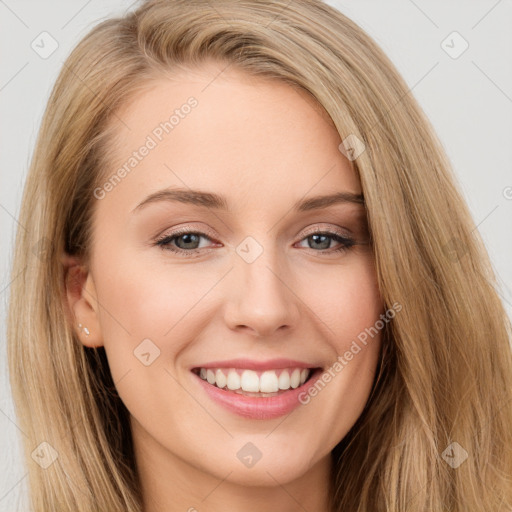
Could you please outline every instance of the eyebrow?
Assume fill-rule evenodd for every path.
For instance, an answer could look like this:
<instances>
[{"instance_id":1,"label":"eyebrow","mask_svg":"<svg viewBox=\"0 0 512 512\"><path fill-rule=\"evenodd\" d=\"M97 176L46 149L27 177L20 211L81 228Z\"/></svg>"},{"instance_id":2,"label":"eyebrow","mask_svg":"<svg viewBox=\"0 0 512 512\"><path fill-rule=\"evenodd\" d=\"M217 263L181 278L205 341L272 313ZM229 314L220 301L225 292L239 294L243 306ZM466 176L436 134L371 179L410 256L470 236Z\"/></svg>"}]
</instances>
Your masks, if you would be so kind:
<instances>
[{"instance_id":1,"label":"eyebrow","mask_svg":"<svg viewBox=\"0 0 512 512\"><path fill-rule=\"evenodd\" d=\"M160 190L149 195L132 210L132 213L136 213L146 206L152 203L163 201L177 202L224 211L230 211L227 199L223 196L213 193L189 189L176 189L169 188ZM338 192L330 195L321 195L298 201L293 205L292 210L299 212L303 212L325 208L335 204L351 203L364 205L364 199L362 194L356 194L349 192Z\"/></svg>"}]
</instances>

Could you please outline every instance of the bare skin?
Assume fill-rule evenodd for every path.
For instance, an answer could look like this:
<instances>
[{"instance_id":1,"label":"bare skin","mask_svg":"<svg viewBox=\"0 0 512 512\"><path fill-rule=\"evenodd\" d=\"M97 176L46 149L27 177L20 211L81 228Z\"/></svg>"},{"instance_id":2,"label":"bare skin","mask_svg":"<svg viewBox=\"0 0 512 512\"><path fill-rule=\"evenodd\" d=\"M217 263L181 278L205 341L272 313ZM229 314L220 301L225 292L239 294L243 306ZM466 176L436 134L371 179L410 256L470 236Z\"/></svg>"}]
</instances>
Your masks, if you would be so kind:
<instances>
[{"instance_id":1,"label":"bare skin","mask_svg":"<svg viewBox=\"0 0 512 512\"><path fill-rule=\"evenodd\" d=\"M68 289L68 302L76 322L88 327L89 335L78 332L81 342L90 347L104 346L116 387L131 416L131 427L144 497L144 512L202 512L279 510L285 512L326 510L331 462L330 453L356 422L369 396L378 360L380 335L375 336L318 394L286 416L264 420L241 417L211 400L190 368L213 361L242 357L259 361L282 357L307 362L326 369L345 353L363 329L373 325L384 310L378 290L363 205L345 201L319 209L293 211L294 202L337 192L361 194L360 182L339 148L341 138L311 98L285 84L252 78L230 67L216 78L222 66L211 63L193 71L185 70L174 78L156 79L148 92L141 94L117 114L131 129L118 128L120 136L110 154L109 169L112 175L170 114L193 96L199 103L117 184L96 201L91 264L81 273L81 286ZM164 200L154 201L135 209L149 194L168 187L199 190L224 195L230 211ZM181 236L161 248L155 241L180 229L202 233L191 250L191 239ZM261 459L250 468L236 455L249 442L261 453ZM262 253L249 264L237 250L249 235L256 243L245 248ZM144 339L152 340L145 350L147 366L134 353ZM335 234L353 240L354 246L336 240ZM335 235L315 238L313 234L327 232Z\"/></svg>"}]
</instances>

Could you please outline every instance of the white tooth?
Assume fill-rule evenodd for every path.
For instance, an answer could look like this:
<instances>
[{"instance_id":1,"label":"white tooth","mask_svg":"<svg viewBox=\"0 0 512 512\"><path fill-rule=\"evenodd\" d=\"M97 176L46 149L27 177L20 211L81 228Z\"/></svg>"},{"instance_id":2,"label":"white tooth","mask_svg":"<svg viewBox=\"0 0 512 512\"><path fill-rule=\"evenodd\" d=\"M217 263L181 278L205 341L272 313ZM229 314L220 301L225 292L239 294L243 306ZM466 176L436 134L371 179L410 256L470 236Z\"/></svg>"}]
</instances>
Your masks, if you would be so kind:
<instances>
[{"instance_id":1,"label":"white tooth","mask_svg":"<svg viewBox=\"0 0 512 512\"><path fill-rule=\"evenodd\" d=\"M283 370L280 375L278 381L278 385L280 390L286 390L290 388L290 376L288 370Z\"/></svg>"},{"instance_id":2,"label":"white tooth","mask_svg":"<svg viewBox=\"0 0 512 512\"><path fill-rule=\"evenodd\" d=\"M241 386L242 390L252 392L259 392L259 378L256 372L251 370L244 370L241 377Z\"/></svg>"},{"instance_id":3,"label":"white tooth","mask_svg":"<svg viewBox=\"0 0 512 512\"><path fill-rule=\"evenodd\" d=\"M232 390L236 390L240 388L241 386L241 380L239 375L236 370L232 369L230 369L228 373L227 380L227 385L228 389Z\"/></svg>"},{"instance_id":4,"label":"white tooth","mask_svg":"<svg viewBox=\"0 0 512 512\"><path fill-rule=\"evenodd\" d=\"M272 371L267 371L263 372L260 378L260 384L259 382L260 391L264 393L270 393L277 392L279 388L278 385L278 379L275 371L271 370Z\"/></svg>"},{"instance_id":5,"label":"white tooth","mask_svg":"<svg viewBox=\"0 0 512 512\"><path fill-rule=\"evenodd\" d=\"M217 387L221 388L221 389L225 387L226 385L227 380L226 377L223 372L219 369L217 369L216 372L215 376L216 382Z\"/></svg>"},{"instance_id":6,"label":"white tooth","mask_svg":"<svg viewBox=\"0 0 512 512\"><path fill-rule=\"evenodd\" d=\"M200 374L199 374L202 379L205 380L206 380L206 375L207 373L205 368L201 368L200 370Z\"/></svg>"},{"instance_id":7,"label":"white tooth","mask_svg":"<svg viewBox=\"0 0 512 512\"><path fill-rule=\"evenodd\" d=\"M291 375L290 380L291 387L295 389L296 388L299 386L300 380L300 369L296 368L297 369L294 369Z\"/></svg>"},{"instance_id":8,"label":"white tooth","mask_svg":"<svg viewBox=\"0 0 512 512\"><path fill-rule=\"evenodd\" d=\"M309 371L308 369L304 369L301 371L300 380L300 384L302 385L306 381L308 376L309 376Z\"/></svg>"},{"instance_id":9,"label":"white tooth","mask_svg":"<svg viewBox=\"0 0 512 512\"><path fill-rule=\"evenodd\" d=\"M215 376L214 372L210 369L208 369L206 373L207 380L210 384L214 384L215 382Z\"/></svg>"}]
</instances>

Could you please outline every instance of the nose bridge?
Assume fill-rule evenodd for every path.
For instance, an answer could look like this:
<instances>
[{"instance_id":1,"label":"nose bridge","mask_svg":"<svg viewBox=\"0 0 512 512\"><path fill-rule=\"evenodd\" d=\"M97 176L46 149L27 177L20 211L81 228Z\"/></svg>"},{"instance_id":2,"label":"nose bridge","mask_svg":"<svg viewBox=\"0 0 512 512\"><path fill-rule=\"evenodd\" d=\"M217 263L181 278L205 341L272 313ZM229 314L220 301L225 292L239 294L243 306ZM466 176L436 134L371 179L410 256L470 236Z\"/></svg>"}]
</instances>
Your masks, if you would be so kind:
<instances>
[{"instance_id":1,"label":"nose bridge","mask_svg":"<svg viewBox=\"0 0 512 512\"><path fill-rule=\"evenodd\" d=\"M260 335L268 335L283 326L294 326L298 319L298 311L296 299L292 291L292 284L284 262L284 257L271 242L272 235L266 237L264 242L260 242L252 237L248 237L240 243L236 250L234 261L234 271L231 278L226 320L231 327L245 326Z\"/></svg>"}]
</instances>

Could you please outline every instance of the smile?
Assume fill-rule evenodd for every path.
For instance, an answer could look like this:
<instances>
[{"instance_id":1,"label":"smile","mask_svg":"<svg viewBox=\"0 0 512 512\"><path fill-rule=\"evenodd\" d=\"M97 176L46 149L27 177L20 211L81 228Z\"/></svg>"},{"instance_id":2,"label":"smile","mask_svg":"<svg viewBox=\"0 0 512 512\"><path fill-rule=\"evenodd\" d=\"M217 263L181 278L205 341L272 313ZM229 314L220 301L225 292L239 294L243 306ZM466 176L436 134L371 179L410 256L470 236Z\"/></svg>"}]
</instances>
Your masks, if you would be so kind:
<instances>
[{"instance_id":1,"label":"smile","mask_svg":"<svg viewBox=\"0 0 512 512\"><path fill-rule=\"evenodd\" d=\"M280 369L261 371L257 371L248 369L228 368L202 368L194 370L199 377L204 380L220 389L228 390L246 396L259 396L263 397L274 396L290 389L295 389L306 382L311 373L311 369L301 368Z\"/></svg>"},{"instance_id":2,"label":"smile","mask_svg":"<svg viewBox=\"0 0 512 512\"><path fill-rule=\"evenodd\" d=\"M194 379L210 399L224 409L239 416L252 419L271 419L288 414L301 405L299 396L307 391L323 373L322 368L288 360L276 360L265 363L260 363L243 360L231 360L191 368Z\"/></svg>"}]
</instances>

